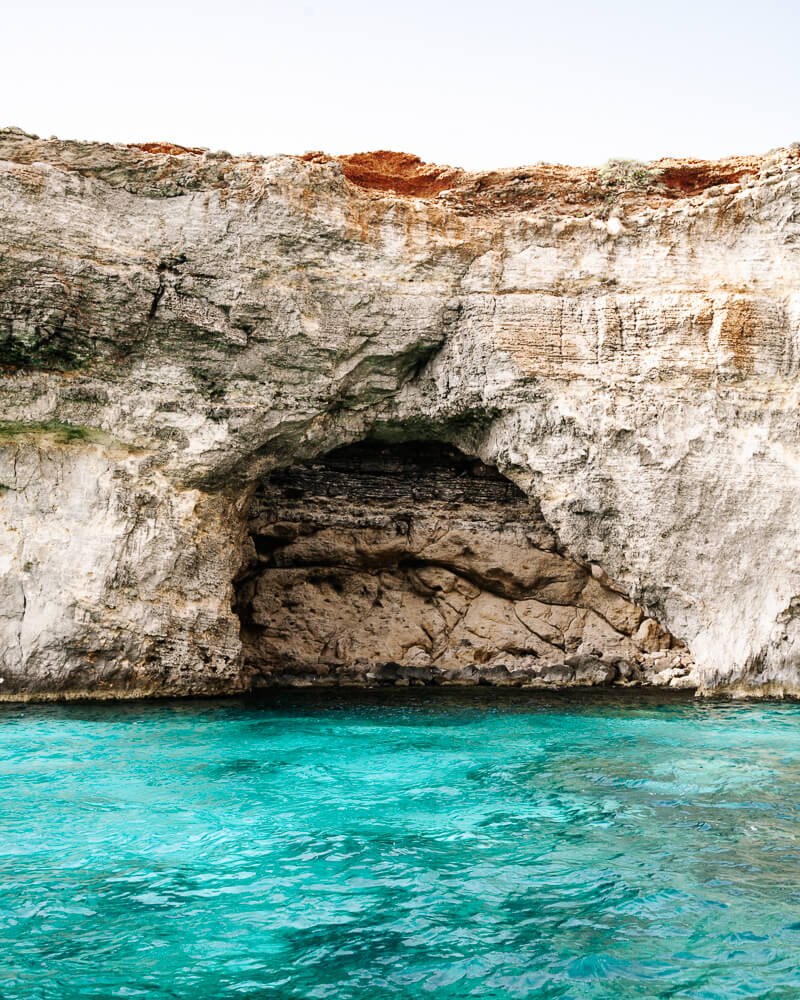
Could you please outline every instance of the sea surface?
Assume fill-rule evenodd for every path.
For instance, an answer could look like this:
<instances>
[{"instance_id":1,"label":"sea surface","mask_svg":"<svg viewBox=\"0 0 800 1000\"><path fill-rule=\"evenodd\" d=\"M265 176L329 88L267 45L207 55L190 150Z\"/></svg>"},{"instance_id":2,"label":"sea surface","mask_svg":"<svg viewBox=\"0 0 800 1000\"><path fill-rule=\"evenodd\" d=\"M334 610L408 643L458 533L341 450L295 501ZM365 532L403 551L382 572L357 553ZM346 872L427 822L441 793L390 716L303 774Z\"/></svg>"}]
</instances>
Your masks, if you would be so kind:
<instances>
[{"instance_id":1,"label":"sea surface","mask_svg":"<svg viewBox=\"0 0 800 1000\"><path fill-rule=\"evenodd\" d=\"M1 1000L300 998L466 998L704 998L800 998L800 706L796 704L707 702L666 696L514 694L480 689L466 694L405 691L347 696L338 693L278 694L264 700L3 708L0 712L0 996Z\"/></svg>"}]
</instances>

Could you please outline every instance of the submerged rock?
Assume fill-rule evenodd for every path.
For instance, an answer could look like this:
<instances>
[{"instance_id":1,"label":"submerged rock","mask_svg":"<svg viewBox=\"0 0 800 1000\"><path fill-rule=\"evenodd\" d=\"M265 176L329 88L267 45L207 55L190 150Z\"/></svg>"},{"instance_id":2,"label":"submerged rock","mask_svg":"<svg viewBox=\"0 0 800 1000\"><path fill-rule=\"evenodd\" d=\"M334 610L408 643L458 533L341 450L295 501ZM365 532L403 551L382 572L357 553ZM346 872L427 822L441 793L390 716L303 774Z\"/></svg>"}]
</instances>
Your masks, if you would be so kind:
<instances>
[{"instance_id":1,"label":"submerged rock","mask_svg":"<svg viewBox=\"0 0 800 1000\"><path fill-rule=\"evenodd\" d=\"M11 128L0 132L0 594L0 698L108 697L234 691L271 682L341 682L655 683L743 693L800 694L800 409L800 154L796 148L719 162L663 161L628 175L545 165L476 175L399 155L236 157L162 143L122 146L43 140ZM413 474L417 499L350 498L335 524L333 501L312 515L302 483L306 519L265 515L270 489L318 463L336 478L331 451L367 440L389 445L438 442L499 473L518 487L506 521L497 521L506 480L485 476L486 494L441 499L432 465Z\"/></svg>"}]
</instances>

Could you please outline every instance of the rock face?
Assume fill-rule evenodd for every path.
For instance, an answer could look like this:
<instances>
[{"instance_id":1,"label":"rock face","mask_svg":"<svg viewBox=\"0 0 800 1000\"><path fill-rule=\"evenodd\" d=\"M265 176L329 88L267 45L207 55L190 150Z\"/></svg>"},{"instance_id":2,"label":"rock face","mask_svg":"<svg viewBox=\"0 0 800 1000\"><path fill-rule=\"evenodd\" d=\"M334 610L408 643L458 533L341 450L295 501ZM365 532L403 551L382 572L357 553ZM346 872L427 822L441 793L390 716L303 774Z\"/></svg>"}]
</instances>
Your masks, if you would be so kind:
<instances>
[{"instance_id":1,"label":"rock face","mask_svg":"<svg viewBox=\"0 0 800 1000\"><path fill-rule=\"evenodd\" d=\"M99 697L233 691L287 676L333 678L385 667L501 676L500 667L544 683L560 661L562 681L584 679L570 657L592 656L607 671L648 678L662 653L677 660L660 674L707 691L800 694L800 147L716 163L664 161L634 175L544 166L480 175L426 165L403 155L240 157L161 144L114 146L40 140L14 129L0 132L0 591L0 698ZM304 463L364 440L383 443L436 442L497 470L531 500L450 501L430 494L415 513L416 541L390 542L409 496L355 507L351 493L325 498L324 476L344 474L327 460L292 518L283 491L312 474ZM559 560L570 599L549 601L545 577L519 577L520 547L500 542L528 535L537 560ZM360 608L343 653L328 648L310 623ZM622 630L589 597L596 584L629 615ZM316 568L355 587L322 604ZM253 557L278 524L302 526L287 544ZM449 517L452 539L432 561L423 552ZM339 568L308 553L315 536ZM381 585L387 614L368 610ZM520 631L515 621L524 602L535 602ZM293 601L302 597L313 611L304 622ZM386 664L372 659L384 629Z\"/></svg>"},{"instance_id":2,"label":"rock face","mask_svg":"<svg viewBox=\"0 0 800 1000\"><path fill-rule=\"evenodd\" d=\"M254 499L248 528L252 546L238 584L237 608L243 628L244 660L254 685L301 683L392 683L603 684L613 681L688 684L687 653L637 607L610 586L599 571L578 565L561 551L537 504L495 471L448 448L415 443L403 446L355 446L332 453L319 462L273 473Z\"/></svg>"}]
</instances>

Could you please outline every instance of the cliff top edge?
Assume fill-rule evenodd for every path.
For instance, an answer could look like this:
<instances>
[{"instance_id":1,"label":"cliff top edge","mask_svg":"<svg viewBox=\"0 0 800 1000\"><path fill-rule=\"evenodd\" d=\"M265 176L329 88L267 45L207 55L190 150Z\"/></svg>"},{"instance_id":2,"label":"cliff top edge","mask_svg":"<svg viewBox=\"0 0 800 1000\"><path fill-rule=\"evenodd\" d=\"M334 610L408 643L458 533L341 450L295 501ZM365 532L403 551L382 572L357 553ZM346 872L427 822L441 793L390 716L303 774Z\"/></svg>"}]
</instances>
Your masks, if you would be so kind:
<instances>
[{"instance_id":1,"label":"cliff top edge","mask_svg":"<svg viewBox=\"0 0 800 1000\"><path fill-rule=\"evenodd\" d=\"M649 207L658 208L677 200L731 193L762 178L800 166L800 141L764 154L731 156L719 159L667 158L646 162L619 158L596 167L580 167L542 162L521 167L472 172L457 167L429 163L410 153L382 150L334 156L320 151L269 156L249 154L238 155L161 141L117 144L41 138L16 127L0 128L0 160L23 165L45 162L60 168L96 177L140 195L169 197L196 190L230 187L241 189L254 181L254 168L281 159L310 167L312 186L315 172L340 174L353 187L373 197L432 201L468 214L516 212L543 209L555 215L610 214Z\"/></svg>"}]
</instances>

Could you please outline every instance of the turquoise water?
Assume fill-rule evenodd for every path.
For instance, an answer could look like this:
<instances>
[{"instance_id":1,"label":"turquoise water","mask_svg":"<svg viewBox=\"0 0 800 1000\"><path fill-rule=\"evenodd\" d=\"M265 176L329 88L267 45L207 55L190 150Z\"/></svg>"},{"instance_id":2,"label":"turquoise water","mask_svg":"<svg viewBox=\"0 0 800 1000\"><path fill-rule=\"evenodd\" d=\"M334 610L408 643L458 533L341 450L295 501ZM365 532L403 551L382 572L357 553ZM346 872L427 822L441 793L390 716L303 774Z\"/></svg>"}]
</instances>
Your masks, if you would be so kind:
<instances>
[{"instance_id":1,"label":"turquoise water","mask_svg":"<svg viewBox=\"0 0 800 1000\"><path fill-rule=\"evenodd\" d=\"M261 703L203 702L150 705L4 708L0 713L0 995L3 1000L95 998L425 998L797 998L800 994L800 706L603 697L510 696L483 689L467 696L409 692L350 700L338 695L281 695Z\"/></svg>"}]
</instances>

